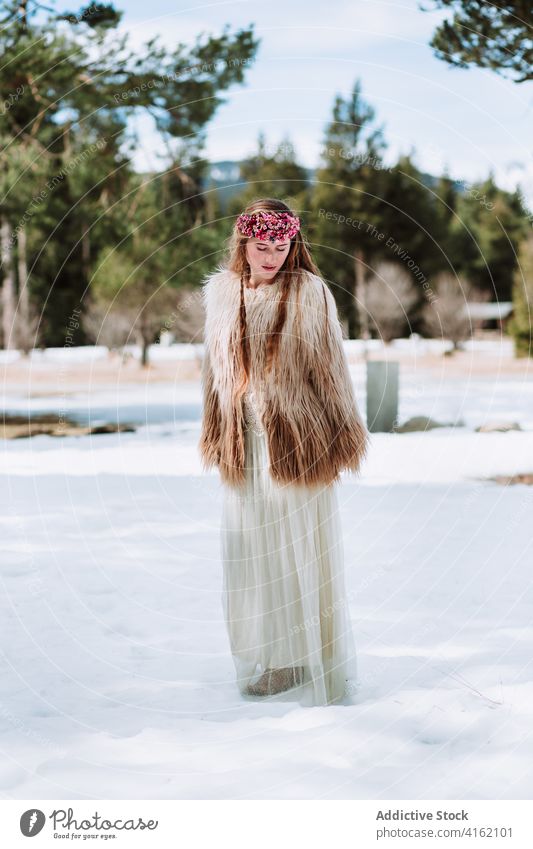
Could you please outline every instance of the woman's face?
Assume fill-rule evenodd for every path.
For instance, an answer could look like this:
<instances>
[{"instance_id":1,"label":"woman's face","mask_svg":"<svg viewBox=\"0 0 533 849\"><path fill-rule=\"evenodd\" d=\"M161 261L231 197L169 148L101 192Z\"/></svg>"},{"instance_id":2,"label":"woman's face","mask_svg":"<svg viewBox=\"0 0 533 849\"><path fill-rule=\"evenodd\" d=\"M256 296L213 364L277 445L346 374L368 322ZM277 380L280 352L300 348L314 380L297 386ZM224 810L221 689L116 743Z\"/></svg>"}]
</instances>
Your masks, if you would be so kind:
<instances>
[{"instance_id":1,"label":"woman's face","mask_svg":"<svg viewBox=\"0 0 533 849\"><path fill-rule=\"evenodd\" d=\"M291 243L289 238L277 240L273 242L250 237L247 241L246 246L246 257L250 267L252 277L256 280L268 281L273 279L282 266L289 252Z\"/></svg>"}]
</instances>

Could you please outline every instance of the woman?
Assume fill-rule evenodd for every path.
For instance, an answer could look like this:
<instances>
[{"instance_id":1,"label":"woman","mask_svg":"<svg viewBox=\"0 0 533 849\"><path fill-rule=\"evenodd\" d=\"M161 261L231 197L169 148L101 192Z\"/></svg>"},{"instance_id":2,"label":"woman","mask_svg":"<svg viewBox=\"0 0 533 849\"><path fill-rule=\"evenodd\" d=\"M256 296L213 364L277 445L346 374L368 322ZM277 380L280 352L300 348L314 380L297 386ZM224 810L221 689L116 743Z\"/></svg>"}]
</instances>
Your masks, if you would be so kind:
<instances>
[{"instance_id":1,"label":"woman","mask_svg":"<svg viewBox=\"0 0 533 849\"><path fill-rule=\"evenodd\" d=\"M333 703L354 690L356 674L355 649L346 605L342 538L335 485L342 470L358 471L367 447L367 432L358 413L344 350L335 300L320 275L301 232L299 219L284 202L270 198L253 201L235 221L227 261L205 279L202 291L206 313L202 378L204 401L200 453L204 469L218 467L224 491L221 532L223 567L223 608L241 695L263 698L281 694L309 705Z\"/></svg>"}]
</instances>

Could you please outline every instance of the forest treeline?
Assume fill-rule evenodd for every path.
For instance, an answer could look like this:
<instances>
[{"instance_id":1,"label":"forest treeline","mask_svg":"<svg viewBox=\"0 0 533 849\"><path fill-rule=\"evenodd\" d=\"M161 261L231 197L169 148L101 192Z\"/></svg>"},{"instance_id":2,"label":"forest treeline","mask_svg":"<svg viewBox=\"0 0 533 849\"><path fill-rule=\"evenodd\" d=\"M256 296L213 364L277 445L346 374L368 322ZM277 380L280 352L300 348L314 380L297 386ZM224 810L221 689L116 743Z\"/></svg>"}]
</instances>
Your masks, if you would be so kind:
<instances>
[{"instance_id":1,"label":"forest treeline","mask_svg":"<svg viewBox=\"0 0 533 849\"><path fill-rule=\"evenodd\" d=\"M184 341L199 339L201 320L196 293L203 275L219 262L235 215L253 196L279 196L300 214L321 271L330 283L350 337L379 335L387 340L410 332L464 338L469 331L463 308L465 300L515 301L513 328L521 353L529 353L532 274L531 215L520 192L500 189L491 173L476 185L454 180L446 173L431 176L418 170L415 151L390 165L386 136L356 79L348 96L336 95L322 139L320 165L311 173L300 162L289 137L270 150L265 136L259 136L256 152L240 164L240 175L229 202L212 184L204 147L210 120L234 85L243 84L260 46L252 27L199 36L193 45L179 44L171 51L156 38L134 51L119 28L122 13L111 4L93 3L71 13L59 13L30 0L1 3L0 136L1 346L26 351L37 346L140 343L145 361L148 348L165 328ZM134 169L137 123L152 127L166 153L157 172L140 173Z\"/></svg>"}]
</instances>

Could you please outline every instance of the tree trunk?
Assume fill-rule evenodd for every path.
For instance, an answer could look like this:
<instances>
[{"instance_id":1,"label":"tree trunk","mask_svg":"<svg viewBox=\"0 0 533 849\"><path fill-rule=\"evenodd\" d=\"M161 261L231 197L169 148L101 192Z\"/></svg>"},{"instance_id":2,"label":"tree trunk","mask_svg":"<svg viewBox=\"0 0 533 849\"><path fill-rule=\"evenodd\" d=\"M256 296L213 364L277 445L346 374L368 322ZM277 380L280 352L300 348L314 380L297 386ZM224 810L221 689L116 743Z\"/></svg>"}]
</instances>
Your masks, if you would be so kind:
<instances>
[{"instance_id":1,"label":"tree trunk","mask_svg":"<svg viewBox=\"0 0 533 849\"><path fill-rule=\"evenodd\" d=\"M355 286L359 315L360 337L366 341L370 338L368 313L367 310L367 289L365 259L364 252L360 249L355 252L354 259L355 281Z\"/></svg>"},{"instance_id":2,"label":"tree trunk","mask_svg":"<svg viewBox=\"0 0 533 849\"><path fill-rule=\"evenodd\" d=\"M35 341L30 339L33 329L31 325L29 292L27 266L27 243L26 232L23 227L18 234L17 252L18 258L18 275L19 293L18 316L17 326L19 333L18 343L22 352L27 356Z\"/></svg>"},{"instance_id":3,"label":"tree trunk","mask_svg":"<svg viewBox=\"0 0 533 849\"><path fill-rule=\"evenodd\" d=\"M13 268L12 229L7 219L2 217L0 227L1 258L2 276L2 321L4 349L14 349L16 346L14 337L15 323L15 282Z\"/></svg>"},{"instance_id":4,"label":"tree trunk","mask_svg":"<svg viewBox=\"0 0 533 849\"><path fill-rule=\"evenodd\" d=\"M23 29L27 31L27 0L19 0L19 6L18 13L20 22L21 21Z\"/></svg>"},{"instance_id":5,"label":"tree trunk","mask_svg":"<svg viewBox=\"0 0 533 849\"><path fill-rule=\"evenodd\" d=\"M149 342L144 336L142 339L142 348L141 363L141 367L146 367L148 364L148 358Z\"/></svg>"},{"instance_id":6,"label":"tree trunk","mask_svg":"<svg viewBox=\"0 0 533 849\"><path fill-rule=\"evenodd\" d=\"M347 314L348 338L353 339L359 338L360 328L358 304L357 303L357 288L355 280L353 282L351 296L348 303Z\"/></svg>"},{"instance_id":7,"label":"tree trunk","mask_svg":"<svg viewBox=\"0 0 533 849\"><path fill-rule=\"evenodd\" d=\"M148 329L143 324L142 316L136 332L137 343L138 343L141 349L141 357L140 364L141 368L147 367L149 363L149 353L150 339Z\"/></svg>"},{"instance_id":8,"label":"tree trunk","mask_svg":"<svg viewBox=\"0 0 533 849\"><path fill-rule=\"evenodd\" d=\"M88 286L90 275L90 236L88 228L83 229L81 243L82 265L84 277L84 285Z\"/></svg>"}]
</instances>

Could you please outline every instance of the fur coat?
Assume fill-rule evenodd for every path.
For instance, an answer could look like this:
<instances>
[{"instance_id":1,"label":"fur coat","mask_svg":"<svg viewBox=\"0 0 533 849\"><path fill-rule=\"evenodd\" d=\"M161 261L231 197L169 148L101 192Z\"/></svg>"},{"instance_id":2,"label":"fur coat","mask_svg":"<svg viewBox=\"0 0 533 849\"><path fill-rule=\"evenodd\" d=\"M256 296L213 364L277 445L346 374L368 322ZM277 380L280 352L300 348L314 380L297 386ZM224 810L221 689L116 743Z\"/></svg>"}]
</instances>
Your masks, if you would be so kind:
<instances>
[{"instance_id":1,"label":"fur coat","mask_svg":"<svg viewBox=\"0 0 533 849\"><path fill-rule=\"evenodd\" d=\"M256 291L245 288L246 332L249 341L251 382L262 381L261 421L266 434L270 475L277 483L307 486L332 484L344 468L356 473L366 452L368 435L357 408L342 339L342 332L333 295L321 277L303 270L291 280L285 320L273 369L265 376L266 339L274 323L281 294L279 276L273 284L262 284ZM245 425L242 395L233 401L233 391L241 375L234 352L240 343L240 280L237 274L220 266L203 281L202 296L205 309L204 354L202 369L203 407L201 436L198 446L204 470L217 466L221 479L227 486L238 487L245 482Z\"/></svg>"}]
</instances>

